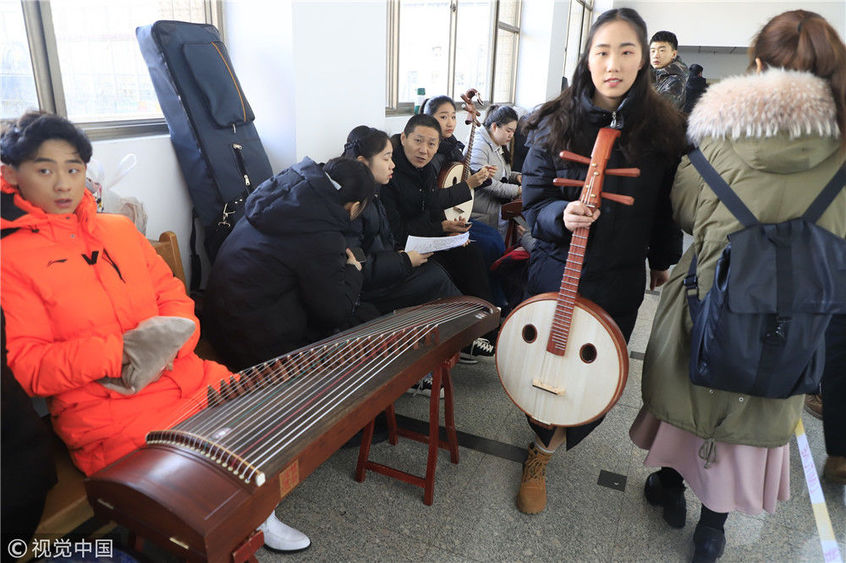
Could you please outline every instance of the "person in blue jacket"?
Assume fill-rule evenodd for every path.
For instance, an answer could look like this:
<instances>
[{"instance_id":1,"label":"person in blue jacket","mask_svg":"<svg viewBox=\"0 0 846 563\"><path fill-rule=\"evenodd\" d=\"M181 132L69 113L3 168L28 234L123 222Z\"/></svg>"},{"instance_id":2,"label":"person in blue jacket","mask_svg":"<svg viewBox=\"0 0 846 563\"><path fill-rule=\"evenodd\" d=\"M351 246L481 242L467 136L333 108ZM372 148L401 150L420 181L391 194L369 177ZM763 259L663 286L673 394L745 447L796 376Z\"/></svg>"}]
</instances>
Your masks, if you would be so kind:
<instances>
[{"instance_id":1,"label":"person in blue jacket","mask_svg":"<svg viewBox=\"0 0 846 563\"><path fill-rule=\"evenodd\" d=\"M374 308L365 309L358 303L364 277L344 235L353 219L367 207L377 189L372 174L362 162L340 158L332 159L322 167L308 157L264 182L246 199L244 220L239 221L220 249L209 277L204 316L210 342L230 369L239 370L270 359L378 315Z\"/></svg>"},{"instance_id":2,"label":"person in blue jacket","mask_svg":"<svg viewBox=\"0 0 846 563\"><path fill-rule=\"evenodd\" d=\"M669 193L681 154L686 145L682 115L650 87L646 24L637 12L625 7L604 12L591 27L586 50L582 52L570 87L534 112L528 124L530 148L523 166L523 213L536 241L530 257L528 290L532 295L559 290L570 247L571 232L581 227L590 227L578 293L603 308L614 320L628 341L645 291L645 261L649 263L650 290L663 284L669 278L669 268L681 255L682 232L673 220ZM592 210L579 201L581 187L554 187L554 177L584 180L588 165L562 160L558 155L562 149L586 156L590 155L600 127L619 128L622 132L611 153L607 168L640 167L640 177L606 176L602 191L632 196L635 204L627 206L605 200ZM518 510L533 515L546 507L545 469L550 456L564 442L569 450L587 436L602 420L575 427L547 427L528 418L536 437L530 447L517 500Z\"/></svg>"}]
</instances>

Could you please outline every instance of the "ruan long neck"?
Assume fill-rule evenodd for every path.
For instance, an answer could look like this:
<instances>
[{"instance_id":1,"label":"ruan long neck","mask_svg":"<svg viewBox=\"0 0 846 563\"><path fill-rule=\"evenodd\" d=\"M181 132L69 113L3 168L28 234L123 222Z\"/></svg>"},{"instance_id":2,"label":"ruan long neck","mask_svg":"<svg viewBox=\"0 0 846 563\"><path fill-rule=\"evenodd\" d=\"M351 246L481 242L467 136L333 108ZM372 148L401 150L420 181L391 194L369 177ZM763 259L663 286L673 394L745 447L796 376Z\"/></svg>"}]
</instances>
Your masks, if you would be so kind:
<instances>
[{"instance_id":1,"label":"ruan long neck","mask_svg":"<svg viewBox=\"0 0 846 563\"><path fill-rule=\"evenodd\" d=\"M557 299L557 303L546 351L563 357L566 349L580 278L589 231L589 227L582 227L572 232L568 256Z\"/></svg>"},{"instance_id":2,"label":"ruan long neck","mask_svg":"<svg viewBox=\"0 0 846 563\"><path fill-rule=\"evenodd\" d=\"M471 125L470 134L468 141L465 157L463 162L462 181L466 181L470 175L470 164L472 156L472 152L475 134L476 126L475 120Z\"/></svg>"}]
</instances>

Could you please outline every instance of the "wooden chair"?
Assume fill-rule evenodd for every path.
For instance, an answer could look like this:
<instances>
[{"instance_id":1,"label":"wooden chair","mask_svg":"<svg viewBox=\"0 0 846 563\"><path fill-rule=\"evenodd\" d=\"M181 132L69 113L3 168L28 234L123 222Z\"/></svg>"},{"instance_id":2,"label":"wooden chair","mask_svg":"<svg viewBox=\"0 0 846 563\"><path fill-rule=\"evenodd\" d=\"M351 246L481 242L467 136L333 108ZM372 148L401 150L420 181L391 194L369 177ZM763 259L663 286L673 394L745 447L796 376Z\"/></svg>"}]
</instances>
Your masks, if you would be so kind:
<instances>
[{"instance_id":1,"label":"wooden chair","mask_svg":"<svg viewBox=\"0 0 846 563\"><path fill-rule=\"evenodd\" d=\"M176 234L171 231L165 231L160 236L158 241L150 240L151 244L159 255L163 258L170 268L176 278L180 279L187 288L186 277L184 271Z\"/></svg>"},{"instance_id":2,"label":"wooden chair","mask_svg":"<svg viewBox=\"0 0 846 563\"><path fill-rule=\"evenodd\" d=\"M519 242L516 233L516 228L517 224L513 219L522 215L522 199L518 199L502 204L501 215L502 219L508 221L508 224L505 239L505 245L506 249L510 248Z\"/></svg>"},{"instance_id":3,"label":"wooden chair","mask_svg":"<svg viewBox=\"0 0 846 563\"><path fill-rule=\"evenodd\" d=\"M42 516L34 535L34 539L48 539L52 541L76 530L94 518L94 513L88 501L83 482L85 475L73 465L67 449L58 437L54 435L53 455L58 481L48 494ZM186 284L185 276L176 235L171 231L164 231L157 241L150 241L155 250L166 262L176 277ZM94 519L93 524L95 531L90 535L95 536L103 535L115 526L112 522L104 525ZM197 350L203 349L203 358L215 355L208 344L201 340ZM22 561L28 561L31 557L25 557Z\"/></svg>"}]
</instances>

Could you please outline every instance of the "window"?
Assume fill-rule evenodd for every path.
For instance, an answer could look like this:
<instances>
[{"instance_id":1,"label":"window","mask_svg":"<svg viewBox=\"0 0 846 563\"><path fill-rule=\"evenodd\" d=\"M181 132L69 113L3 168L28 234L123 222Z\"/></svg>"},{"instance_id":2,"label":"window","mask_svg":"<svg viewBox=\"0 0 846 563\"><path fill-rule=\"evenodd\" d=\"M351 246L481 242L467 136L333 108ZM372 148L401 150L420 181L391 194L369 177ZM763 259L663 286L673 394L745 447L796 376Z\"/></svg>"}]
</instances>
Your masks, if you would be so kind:
<instances>
[{"instance_id":1,"label":"window","mask_svg":"<svg viewBox=\"0 0 846 563\"><path fill-rule=\"evenodd\" d=\"M162 19L215 23L220 20L210 0L46 0L40 2L0 0L0 56L3 64L0 73L0 118L15 118L28 109L38 108L63 115L84 128L92 139L112 138L121 135L166 132L161 110L135 36L135 28Z\"/></svg>"},{"instance_id":2,"label":"window","mask_svg":"<svg viewBox=\"0 0 846 563\"><path fill-rule=\"evenodd\" d=\"M387 112L409 112L415 101L418 88L425 88L427 97L443 94L456 98L470 88L476 88L485 100L507 103L514 100L515 76L519 35L520 0L390 0L388 12L388 52Z\"/></svg>"},{"instance_id":3,"label":"window","mask_svg":"<svg viewBox=\"0 0 846 563\"><path fill-rule=\"evenodd\" d=\"M592 19L593 4L593 0L570 0L570 8L567 26L567 34L564 69L564 76L570 81L577 65L580 54L584 50Z\"/></svg>"}]
</instances>

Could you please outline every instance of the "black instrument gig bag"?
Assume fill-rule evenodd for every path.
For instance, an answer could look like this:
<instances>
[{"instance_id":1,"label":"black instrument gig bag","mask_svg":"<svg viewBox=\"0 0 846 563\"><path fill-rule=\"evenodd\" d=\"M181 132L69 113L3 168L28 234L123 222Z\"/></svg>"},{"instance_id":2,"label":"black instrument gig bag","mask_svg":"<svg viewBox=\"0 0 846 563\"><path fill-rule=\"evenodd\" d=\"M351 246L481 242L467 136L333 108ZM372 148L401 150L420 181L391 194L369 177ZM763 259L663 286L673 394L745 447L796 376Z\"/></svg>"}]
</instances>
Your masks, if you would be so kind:
<instances>
[{"instance_id":1,"label":"black instrument gig bag","mask_svg":"<svg viewBox=\"0 0 846 563\"><path fill-rule=\"evenodd\" d=\"M150 25L136 28L136 35L169 130L178 161L189 190L195 213L204 227L205 245L209 258L213 261L219 247L243 212L244 201L253 188L273 175L271 166L253 123L255 117L242 89L218 30L213 25L171 21L158 21Z\"/></svg>"},{"instance_id":2,"label":"black instrument gig bag","mask_svg":"<svg viewBox=\"0 0 846 563\"><path fill-rule=\"evenodd\" d=\"M700 302L698 298L698 282L695 255L684 283L693 326L691 337L690 378L693 384L761 397L780 398L817 391L825 362L825 333L832 315L846 313L846 240L814 224L846 184L846 164L841 168L801 217L774 224L761 224L699 150L695 149L689 156L692 163L721 201L745 227L728 235L728 244L717 262L713 286Z\"/></svg>"}]
</instances>

